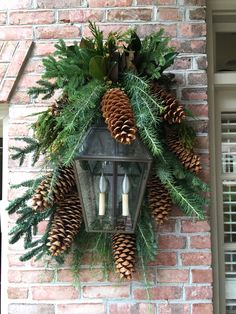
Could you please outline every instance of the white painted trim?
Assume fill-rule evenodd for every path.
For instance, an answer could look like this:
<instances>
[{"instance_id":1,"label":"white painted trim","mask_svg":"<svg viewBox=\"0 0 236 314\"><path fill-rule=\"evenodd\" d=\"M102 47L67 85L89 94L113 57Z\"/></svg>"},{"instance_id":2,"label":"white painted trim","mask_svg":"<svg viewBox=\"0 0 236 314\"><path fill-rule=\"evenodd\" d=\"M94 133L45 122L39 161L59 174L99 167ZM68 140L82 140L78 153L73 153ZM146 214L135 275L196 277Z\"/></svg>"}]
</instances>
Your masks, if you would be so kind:
<instances>
[{"instance_id":1,"label":"white painted trim","mask_svg":"<svg viewBox=\"0 0 236 314\"><path fill-rule=\"evenodd\" d=\"M8 281L8 227L7 229L8 223L8 217L7 213L5 209L7 205L8 191L8 157L9 153L8 148L8 115L5 114L5 117L2 118L3 126L3 183L5 182L7 184L3 184L3 193L2 201L0 201L0 209L1 207L0 215L1 219L2 241L2 258L1 262L2 266L1 273L1 313L8 313L8 297L7 293Z\"/></svg>"}]
</instances>

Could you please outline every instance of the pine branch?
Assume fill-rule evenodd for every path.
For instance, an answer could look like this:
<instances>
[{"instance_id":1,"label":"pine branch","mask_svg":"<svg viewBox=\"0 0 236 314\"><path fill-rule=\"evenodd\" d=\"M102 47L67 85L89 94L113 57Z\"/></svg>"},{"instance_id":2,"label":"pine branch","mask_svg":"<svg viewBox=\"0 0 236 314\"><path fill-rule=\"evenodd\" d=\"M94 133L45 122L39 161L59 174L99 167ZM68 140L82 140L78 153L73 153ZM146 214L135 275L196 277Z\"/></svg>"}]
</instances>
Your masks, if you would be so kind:
<instances>
[{"instance_id":1,"label":"pine branch","mask_svg":"<svg viewBox=\"0 0 236 314\"><path fill-rule=\"evenodd\" d=\"M33 165L38 161L40 149L40 143L36 140L32 138L28 137L24 137L20 138L14 138L17 140L23 141L28 144L28 145L22 148L18 147L11 147L11 150L15 150L17 152L13 154L12 153L11 157L14 161L15 160L19 159L19 166L22 166L25 160L27 154L33 153Z\"/></svg>"}]
</instances>

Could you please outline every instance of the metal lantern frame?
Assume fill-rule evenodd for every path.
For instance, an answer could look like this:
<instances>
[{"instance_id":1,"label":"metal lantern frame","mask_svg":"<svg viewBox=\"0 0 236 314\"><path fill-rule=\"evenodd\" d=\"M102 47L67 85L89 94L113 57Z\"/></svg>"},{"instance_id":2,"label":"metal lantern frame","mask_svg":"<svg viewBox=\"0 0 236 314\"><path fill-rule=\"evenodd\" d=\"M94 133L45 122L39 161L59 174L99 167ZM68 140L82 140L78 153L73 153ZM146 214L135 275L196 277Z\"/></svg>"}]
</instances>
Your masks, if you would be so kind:
<instances>
[{"instance_id":1,"label":"metal lantern frame","mask_svg":"<svg viewBox=\"0 0 236 314\"><path fill-rule=\"evenodd\" d=\"M121 144L112 138L107 127L94 126L89 129L77 152L74 165L77 186L82 208L86 231L91 232L108 232L112 233L117 232L134 233L144 195L152 161L152 157L144 145L139 138L135 139L131 144ZM130 176L133 181L136 180L134 185L138 194L135 198L128 200L129 189L135 188L130 185L127 173L125 169L131 172ZM108 212L109 217L105 219L104 206L108 204L105 200L105 195L108 184L110 191L110 196L109 201L111 205ZM132 199L136 205L132 212L132 215L128 213L129 209L128 202L132 203ZM91 221L93 221L91 217L97 217L95 227L91 227ZM122 200L118 199L118 190L123 188L122 196ZM122 204L123 216L118 214L122 209L117 205L119 200ZM97 171L93 169L93 174L91 168L96 168L98 164L102 168ZM132 171L137 172L139 168L141 175L134 175ZM120 180L123 175L123 179L122 188ZM111 227L107 221L111 221ZM136 192L133 190L131 196Z\"/></svg>"}]
</instances>

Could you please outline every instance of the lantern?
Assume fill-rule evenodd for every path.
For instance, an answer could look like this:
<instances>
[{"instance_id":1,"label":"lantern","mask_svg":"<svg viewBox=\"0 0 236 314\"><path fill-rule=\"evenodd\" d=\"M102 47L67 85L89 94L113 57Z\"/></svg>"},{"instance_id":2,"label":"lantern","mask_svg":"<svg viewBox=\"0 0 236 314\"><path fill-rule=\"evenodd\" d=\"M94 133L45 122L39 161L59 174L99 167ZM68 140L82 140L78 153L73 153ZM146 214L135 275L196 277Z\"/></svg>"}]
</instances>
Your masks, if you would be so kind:
<instances>
[{"instance_id":1,"label":"lantern","mask_svg":"<svg viewBox=\"0 0 236 314\"><path fill-rule=\"evenodd\" d=\"M82 207L86 230L92 232L119 232L134 233L145 190L147 180L151 166L152 158L143 144L137 139L128 145L121 144L112 138L106 127L92 127L89 130L78 150L75 160L75 169L77 185Z\"/></svg>"}]
</instances>

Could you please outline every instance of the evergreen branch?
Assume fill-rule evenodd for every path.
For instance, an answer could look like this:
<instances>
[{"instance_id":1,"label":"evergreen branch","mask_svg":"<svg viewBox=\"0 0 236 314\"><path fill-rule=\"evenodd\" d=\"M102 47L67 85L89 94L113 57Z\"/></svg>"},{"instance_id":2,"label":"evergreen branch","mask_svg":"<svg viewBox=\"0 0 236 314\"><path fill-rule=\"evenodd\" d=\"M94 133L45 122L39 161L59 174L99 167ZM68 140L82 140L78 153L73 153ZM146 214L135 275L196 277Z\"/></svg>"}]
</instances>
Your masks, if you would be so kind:
<instances>
[{"instance_id":1,"label":"evergreen branch","mask_svg":"<svg viewBox=\"0 0 236 314\"><path fill-rule=\"evenodd\" d=\"M23 141L28 144L28 145L22 148L18 147L11 147L11 149L16 151L16 153L12 154L11 157L14 161L15 160L19 159L19 166L22 166L25 160L27 154L29 154L33 152L35 157L34 158L34 164L36 163L39 157L40 145L40 143L36 140L32 138L28 137L24 137L20 138L16 138L16 140L20 140ZM34 154L38 153L37 154L37 155Z\"/></svg>"}]
</instances>

